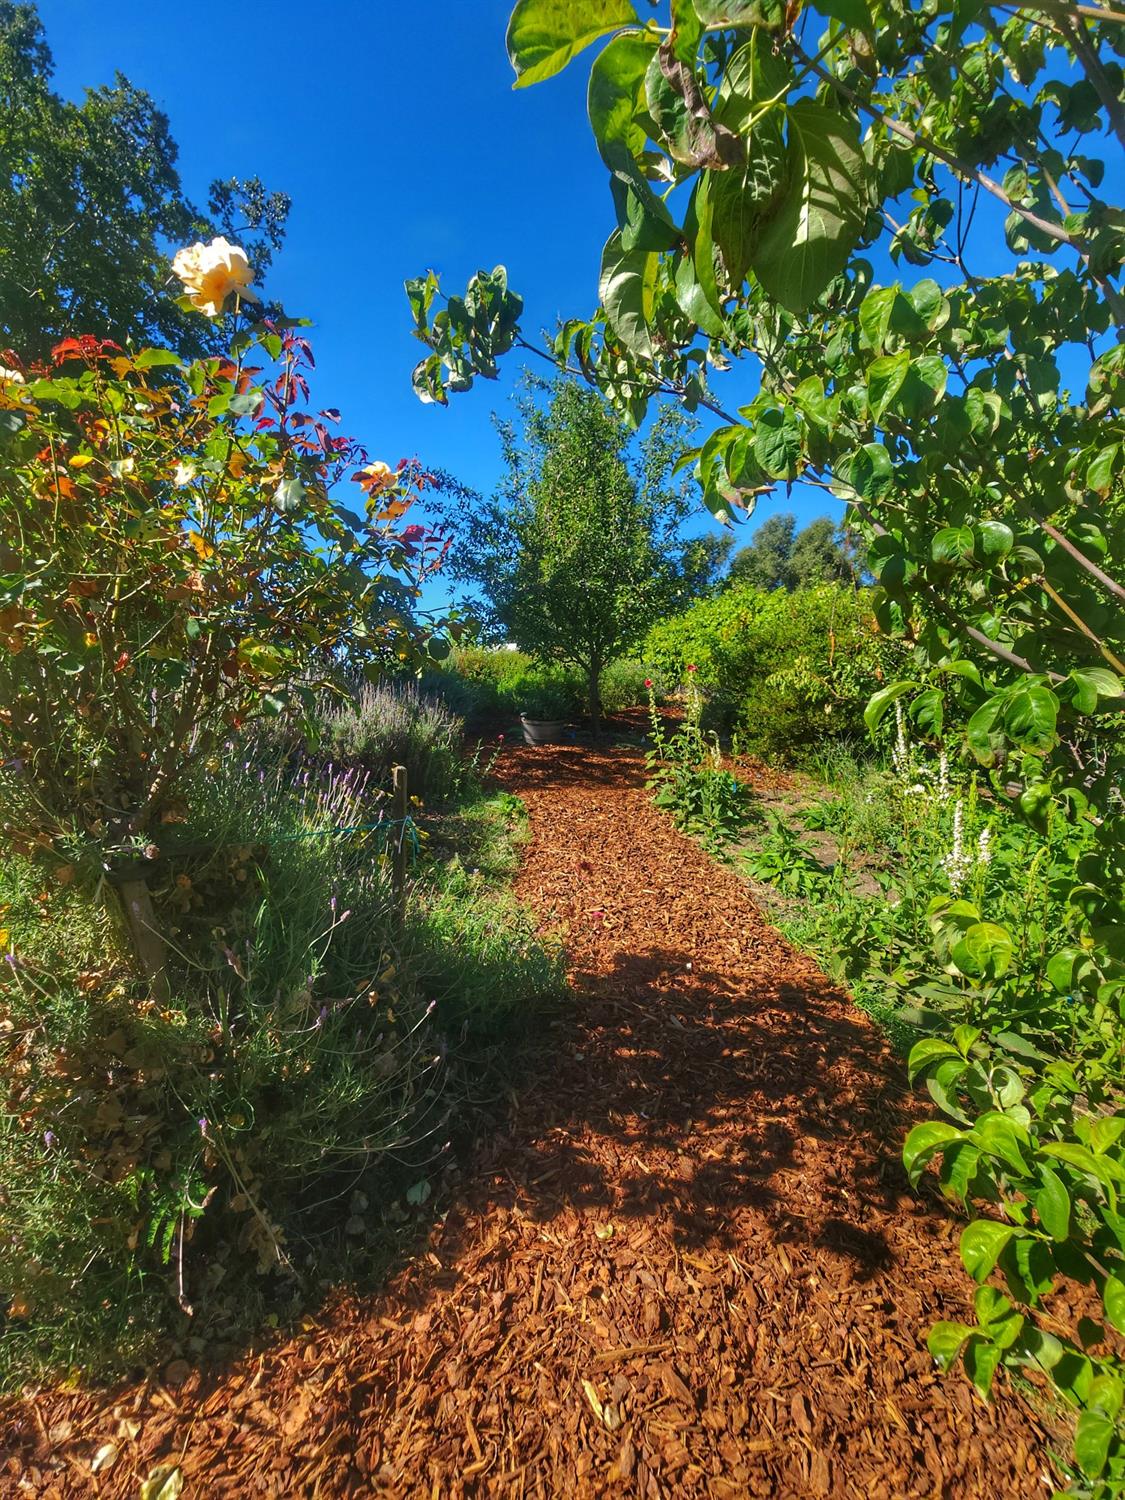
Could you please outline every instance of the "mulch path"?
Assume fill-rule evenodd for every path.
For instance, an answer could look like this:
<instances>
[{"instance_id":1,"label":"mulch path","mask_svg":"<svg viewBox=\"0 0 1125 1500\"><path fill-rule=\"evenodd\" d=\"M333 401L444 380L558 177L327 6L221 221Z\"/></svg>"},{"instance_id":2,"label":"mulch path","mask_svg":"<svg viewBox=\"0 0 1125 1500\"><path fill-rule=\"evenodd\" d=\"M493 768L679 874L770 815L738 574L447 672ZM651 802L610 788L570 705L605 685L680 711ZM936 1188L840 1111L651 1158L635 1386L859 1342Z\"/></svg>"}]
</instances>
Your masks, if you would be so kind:
<instances>
[{"instance_id":1,"label":"mulch path","mask_svg":"<svg viewBox=\"0 0 1125 1500\"><path fill-rule=\"evenodd\" d=\"M865 1500L1043 1495L1046 1436L1026 1406L1003 1395L987 1407L962 1378L940 1378L922 1342L934 1318L965 1316L966 1284L955 1249L960 1225L939 1200L910 1194L897 1157L907 1111L902 1073L877 1030L763 920L742 881L677 834L647 799L639 753L564 747L506 752L498 772L529 806L532 836L517 889L566 943L576 997L552 1027L549 1062L522 1092L510 1118L469 1161L457 1204L433 1229L429 1245L376 1296L338 1293L300 1333L173 1387L156 1379L119 1392L46 1393L7 1411L8 1459L0 1442L0 1495L136 1497L138 1482L163 1461L181 1466L184 1496L561 1497L861 1497ZM111 1442L116 1459L92 1476L91 1457Z\"/></svg>"}]
</instances>

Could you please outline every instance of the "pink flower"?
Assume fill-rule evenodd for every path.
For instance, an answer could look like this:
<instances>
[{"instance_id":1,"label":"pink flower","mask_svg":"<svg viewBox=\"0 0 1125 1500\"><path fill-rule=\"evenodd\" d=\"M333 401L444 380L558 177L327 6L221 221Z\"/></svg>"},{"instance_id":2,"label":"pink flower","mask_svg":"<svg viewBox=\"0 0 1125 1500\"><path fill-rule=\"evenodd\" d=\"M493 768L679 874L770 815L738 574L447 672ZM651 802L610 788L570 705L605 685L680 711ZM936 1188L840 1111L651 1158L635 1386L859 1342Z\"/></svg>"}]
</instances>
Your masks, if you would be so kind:
<instances>
[{"instance_id":1,"label":"pink flower","mask_svg":"<svg viewBox=\"0 0 1125 1500\"><path fill-rule=\"evenodd\" d=\"M498 736L498 741L502 743L505 739L505 735L501 732Z\"/></svg>"},{"instance_id":2,"label":"pink flower","mask_svg":"<svg viewBox=\"0 0 1125 1500\"><path fill-rule=\"evenodd\" d=\"M647 689L651 689L653 686L653 680L650 678L646 678L644 681L644 685Z\"/></svg>"},{"instance_id":3,"label":"pink flower","mask_svg":"<svg viewBox=\"0 0 1125 1500\"><path fill-rule=\"evenodd\" d=\"M689 673L693 673L697 671L697 666L694 664L688 664L686 669Z\"/></svg>"}]
</instances>

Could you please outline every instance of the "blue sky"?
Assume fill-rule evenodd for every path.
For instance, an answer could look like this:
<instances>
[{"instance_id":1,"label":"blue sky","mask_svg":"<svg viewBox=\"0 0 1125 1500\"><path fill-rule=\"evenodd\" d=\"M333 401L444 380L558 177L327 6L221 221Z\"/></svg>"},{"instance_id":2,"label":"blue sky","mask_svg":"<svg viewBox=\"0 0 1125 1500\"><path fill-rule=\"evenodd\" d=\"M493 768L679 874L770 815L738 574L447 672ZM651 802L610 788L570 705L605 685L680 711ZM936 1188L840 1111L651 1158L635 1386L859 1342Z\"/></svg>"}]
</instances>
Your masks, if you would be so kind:
<instances>
[{"instance_id":1,"label":"blue sky","mask_svg":"<svg viewBox=\"0 0 1125 1500\"><path fill-rule=\"evenodd\" d=\"M317 6L277 0L263 7L187 11L150 0L40 0L39 7L56 63L55 87L71 98L123 71L168 113L186 189L201 204L212 177L256 174L294 199L288 238L269 276L268 289L292 314L310 317L318 366L315 398L342 410L344 427L390 463L412 454L487 492L499 474L499 453L489 414L505 407L521 366L512 360L498 382L480 382L445 409L423 406L410 390L410 370L424 351L413 337L402 281L432 266L450 291L461 290L474 269L503 262L525 301L526 333L593 310L602 244L613 225L607 177L586 122L584 95L590 54L544 86L515 91L503 44L509 0L443 0L423 6L336 0ZM831 499L811 490L770 501L750 525L776 509L793 510L802 522L833 507ZM715 527L703 514L693 531Z\"/></svg>"}]
</instances>

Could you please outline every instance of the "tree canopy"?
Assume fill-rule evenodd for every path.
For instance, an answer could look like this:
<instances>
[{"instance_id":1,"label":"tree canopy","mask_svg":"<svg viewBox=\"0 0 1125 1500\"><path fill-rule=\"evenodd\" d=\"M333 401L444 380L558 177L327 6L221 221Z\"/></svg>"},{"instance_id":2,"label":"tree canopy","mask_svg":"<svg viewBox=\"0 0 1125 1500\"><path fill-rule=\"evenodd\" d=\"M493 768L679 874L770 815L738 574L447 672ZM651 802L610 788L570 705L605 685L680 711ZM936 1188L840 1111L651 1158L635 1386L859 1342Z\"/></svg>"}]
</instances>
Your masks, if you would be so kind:
<instances>
[{"instance_id":1,"label":"tree canopy","mask_svg":"<svg viewBox=\"0 0 1125 1500\"><path fill-rule=\"evenodd\" d=\"M210 352L219 347L215 329L181 310L168 293L170 252L189 241L221 232L244 244L260 277L282 241L290 201L284 194L267 190L258 178L213 181L205 214L186 198L176 167L178 153L166 117L147 94L118 72L112 85L89 89L82 104L71 103L50 88L53 62L40 19L32 4L0 0L0 348L11 347L22 360L41 358L63 337L88 333L122 343L159 342L188 354Z\"/></svg>"},{"instance_id":2,"label":"tree canopy","mask_svg":"<svg viewBox=\"0 0 1125 1500\"><path fill-rule=\"evenodd\" d=\"M768 516L755 532L750 543L736 553L731 562L728 577L733 580L748 582L765 589L783 588L789 590L827 581L847 581L856 575L847 534L828 517L818 517L797 533L795 515L785 512Z\"/></svg>"}]
</instances>

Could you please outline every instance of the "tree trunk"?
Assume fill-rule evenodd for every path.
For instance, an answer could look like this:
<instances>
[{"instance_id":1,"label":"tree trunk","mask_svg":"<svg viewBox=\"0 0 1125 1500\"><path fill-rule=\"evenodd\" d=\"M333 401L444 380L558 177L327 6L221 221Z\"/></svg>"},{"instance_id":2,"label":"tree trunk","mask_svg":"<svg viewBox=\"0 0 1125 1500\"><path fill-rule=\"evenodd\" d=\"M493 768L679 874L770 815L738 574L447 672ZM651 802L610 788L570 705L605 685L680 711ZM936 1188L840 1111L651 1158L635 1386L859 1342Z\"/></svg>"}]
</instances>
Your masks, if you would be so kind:
<instances>
[{"instance_id":1,"label":"tree trunk","mask_svg":"<svg viewBox=\"0 0 1125 1500\"><path fill-rule=\"evenodd\" d=\"M592 732L595 739L600 739L601 733L601 715L600 682L601 668L600 663L596 662L590 666L588 674L588 708Z\"/></svg>"},{"instance_id":2,"label":"tree trunk","mask_svg":"<svg viewBox=\"0 0 1125 1500\"><path fill-rule=\"evenodd\" d=\"M143 974L149 983L151 998L160 1003L166 1003L171 996L167 970L167 951L164 939L157 926L147 880L142 877L121 880L118 886L128 930Z\"/></svg>"}]
</instances>

